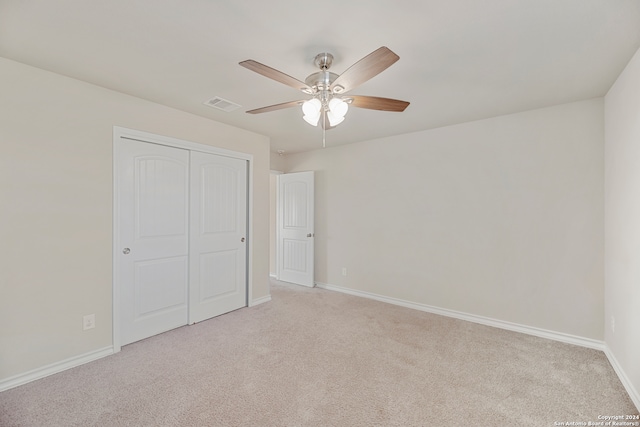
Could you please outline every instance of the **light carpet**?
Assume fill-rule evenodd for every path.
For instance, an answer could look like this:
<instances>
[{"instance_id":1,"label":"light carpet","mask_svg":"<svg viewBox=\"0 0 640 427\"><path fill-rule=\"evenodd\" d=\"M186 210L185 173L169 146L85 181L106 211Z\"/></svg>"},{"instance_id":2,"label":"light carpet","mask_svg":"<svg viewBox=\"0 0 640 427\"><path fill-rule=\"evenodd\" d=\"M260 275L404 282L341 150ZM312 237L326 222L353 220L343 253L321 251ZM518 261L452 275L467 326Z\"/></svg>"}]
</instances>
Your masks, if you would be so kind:
<instances>
[{"instance_id":1,"label":"light carpet","mask_svg":"<svg viewBox=\"0 0 640 427\"><path fill-rule=\"evenodd\" d=\"M191 326L180 328L124 347L118 354L0 393L0 425L5 427L102 426L552 426L570 422L597 422L602 415L639 414L602 352L333 292L272 282L272 301L252 308L246 308Z\"/></svg>"}]
</instances>

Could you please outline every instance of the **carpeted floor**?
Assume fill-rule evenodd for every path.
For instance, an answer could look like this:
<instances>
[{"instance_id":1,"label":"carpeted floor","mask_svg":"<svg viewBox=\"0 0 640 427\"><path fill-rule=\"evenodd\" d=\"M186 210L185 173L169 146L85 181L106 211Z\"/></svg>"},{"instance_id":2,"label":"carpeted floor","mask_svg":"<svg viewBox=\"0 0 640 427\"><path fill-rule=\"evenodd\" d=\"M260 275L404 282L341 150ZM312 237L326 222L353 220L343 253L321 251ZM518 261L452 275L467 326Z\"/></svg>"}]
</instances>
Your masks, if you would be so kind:
<instances>
[{"instance_id":1,"label":"carpeted floor","mask_svg":"<svg viewBox=\"0 0 640 427\"><path fill-rule=\"evenodd\" d=\"M75 426L537 426L552 426L570 422L596 422L601 415L639 414L602 352L466 322L329 291L272 282L272 302L236 311L192 326L180 328L124 347L118 354L0 393L0 425L4 427Z\"/></svg>"}]
</instances>

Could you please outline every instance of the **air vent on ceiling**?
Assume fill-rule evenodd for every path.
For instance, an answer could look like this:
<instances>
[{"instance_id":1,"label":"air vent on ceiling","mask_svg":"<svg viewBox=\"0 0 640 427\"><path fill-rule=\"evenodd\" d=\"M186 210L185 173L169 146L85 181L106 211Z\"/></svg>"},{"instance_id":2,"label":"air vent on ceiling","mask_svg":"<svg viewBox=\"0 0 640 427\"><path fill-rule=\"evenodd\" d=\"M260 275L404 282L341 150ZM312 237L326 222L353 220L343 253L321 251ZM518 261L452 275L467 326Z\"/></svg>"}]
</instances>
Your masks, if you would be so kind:
<instances>
[{"instance_id":1,"label":"air vent on ceiling","mask_svg":"<svg viewBox=\"0 0 640 427\"><path fill-rule=\"evenodd\" d=\"M241 107L241 105L232 102L222 98L218 97L213 98L208 100L204 102L205 105L227 112L231 112Z\"/></svg>"}]
</instances>

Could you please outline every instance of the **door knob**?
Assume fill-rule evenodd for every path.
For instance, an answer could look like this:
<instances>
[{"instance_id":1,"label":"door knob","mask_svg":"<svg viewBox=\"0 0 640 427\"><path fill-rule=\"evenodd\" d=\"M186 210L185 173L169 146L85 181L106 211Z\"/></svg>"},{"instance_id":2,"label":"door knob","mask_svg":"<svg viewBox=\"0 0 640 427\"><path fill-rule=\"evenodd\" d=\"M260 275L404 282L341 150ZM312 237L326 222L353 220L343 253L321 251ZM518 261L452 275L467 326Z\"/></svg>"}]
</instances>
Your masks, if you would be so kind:
<instances>
[{"instance_id":1,"label":"door knob","mask_svg":"<svg viewBox=\"0 0 640 427\"><path fill-rule=\"evenodd\" d=\"M241 242L245 242L245 238L243 236L241 239Z\"/></svg>"},{"instance_id":2,"label":"door knob","mask_svg":"<svg viewBox=\"0 0 640 427\"><path fill-rule=\"evenodd\" d=\"M309 233L308 232L307 237L312 237L312 235L313 234Z\"/></svg>"},{"instance_id":3,"label":"door knob","mask_svg":"<svg viewBox=\"0 0 640 427\"><path fill-rule=\"evenodd\" d=\"M126 255L130 253L130 248L124 248L122 252Z\"/></svg>"}]
</instances>

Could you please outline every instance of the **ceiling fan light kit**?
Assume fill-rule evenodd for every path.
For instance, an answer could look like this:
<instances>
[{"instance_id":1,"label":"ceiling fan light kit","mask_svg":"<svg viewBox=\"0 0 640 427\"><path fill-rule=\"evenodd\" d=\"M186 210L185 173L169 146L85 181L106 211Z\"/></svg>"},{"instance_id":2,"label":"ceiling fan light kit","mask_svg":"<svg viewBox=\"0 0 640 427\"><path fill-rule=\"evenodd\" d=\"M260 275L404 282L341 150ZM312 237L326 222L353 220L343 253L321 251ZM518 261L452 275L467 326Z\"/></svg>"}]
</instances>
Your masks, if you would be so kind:
<instances>
[{"instance_id":1,"label":"ceiling fan light kit","mask_svg":"<svg viewBox=\"0 0 640 427\"><path fill-rule=\"evenodd\" d=\"M342 99L333 97L329 102L328 109L328 116L331 126L334 126L342 122L348 110L348 103Z\"/></svg>"},{"instance_id":2,"label":"ceiling fan light kit","mask_svg":"<svg viewBox=\"0 0 640 427\"><path fill-rule=\"evenodd\" d=\"M397 61L400 57L387 48L383 46L357 62L340 75L328 71L333 61L333 56L329 53L320 53L314 58L314 63L320 70L308 76L303 82L272 68L253 60L248 60L238 63L243 67L301 91L308 95L312 95L311 99L287 102L248 111L246 113L257 114L302 105L303 119L308 123L316 127L320 121L323 130L334 128L344 120L350 104L354 107L375 110L400 112L405 110L409 102L386 98L355 95L341 96L380 73Z\"/></svg>"},{"instance_id":3,"label":"ceiling fan light kit","mask_svg":"<svg viewBox=\"0 0 640 427\"><path fill-rule=\"evenodd\" d=\"M315 97L311 99L303 102L302 107L303 115L303 119L310 124L314 126L317 126L321 113L320 113L322 106L321 101Z\"/></svg>"}]
</instances>

